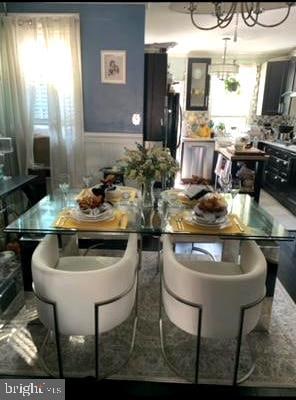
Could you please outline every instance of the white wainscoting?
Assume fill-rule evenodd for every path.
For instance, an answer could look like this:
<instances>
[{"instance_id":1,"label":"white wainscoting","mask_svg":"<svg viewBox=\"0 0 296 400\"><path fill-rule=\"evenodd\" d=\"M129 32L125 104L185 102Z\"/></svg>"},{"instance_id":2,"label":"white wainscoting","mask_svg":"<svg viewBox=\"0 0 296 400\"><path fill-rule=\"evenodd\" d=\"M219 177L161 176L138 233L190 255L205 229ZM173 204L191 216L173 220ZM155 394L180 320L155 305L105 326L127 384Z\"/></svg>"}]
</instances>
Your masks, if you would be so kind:
<instances>
[{"instance_id":1,"label":"white wainscoting","mask_svg":"<svg viewBox=\"0 0 296 400\"><path fill-rule=\"evenodd\" d=\"M124 154L124 147L134 148L136 142L141 143L143 142L143 134L127 133L101 133L85 132L85 143L86 165L88 172L98 171L100 168L113 166L117 160L121 158Z\"/></svg>"}]
</instances>

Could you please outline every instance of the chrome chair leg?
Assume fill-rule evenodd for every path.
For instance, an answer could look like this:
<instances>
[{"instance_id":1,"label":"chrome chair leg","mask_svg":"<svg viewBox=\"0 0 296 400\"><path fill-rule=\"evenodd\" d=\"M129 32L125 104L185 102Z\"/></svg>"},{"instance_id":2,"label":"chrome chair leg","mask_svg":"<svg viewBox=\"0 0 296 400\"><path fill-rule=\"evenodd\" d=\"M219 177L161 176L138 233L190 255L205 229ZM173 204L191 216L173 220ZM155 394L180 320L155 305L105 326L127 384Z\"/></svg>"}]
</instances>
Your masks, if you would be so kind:
<instances>
[{"instance_id":1,"label":"chrome chair leg","mask_svg":"<svg viewBox=\"0 0 296 400\"><path fill-rule=\"evenodd\" d=\"M159 311L159 325L160 341L162 354L165 360L169 366L175 373L183 378L187 381L189 381L187 377L186 377L172 364L167 356L165 349L165 344L163 328L162 309L162 292L163 288L162 277L162 266L161 264L160 273L160 288ZM194 374L194 383L198 385L199 363L200 356L201 338L202 316L202 307L197 306L198 317L197 322L196 349L195 369Z\"/></svg>"},{"instance_id":2,"label":"chrome chair leg","mask_svg":"<svg viewBox=\"0 0 296 400\"><path fill-rule=\"evenodd\" d=\"M209 256L213 261L217 261L214 255L213 255L208 251L202 248L195 246L194 247L194 243L192 243L191 254L193 251L197 251L204 254Z\"/></svg>"}]
</instances>

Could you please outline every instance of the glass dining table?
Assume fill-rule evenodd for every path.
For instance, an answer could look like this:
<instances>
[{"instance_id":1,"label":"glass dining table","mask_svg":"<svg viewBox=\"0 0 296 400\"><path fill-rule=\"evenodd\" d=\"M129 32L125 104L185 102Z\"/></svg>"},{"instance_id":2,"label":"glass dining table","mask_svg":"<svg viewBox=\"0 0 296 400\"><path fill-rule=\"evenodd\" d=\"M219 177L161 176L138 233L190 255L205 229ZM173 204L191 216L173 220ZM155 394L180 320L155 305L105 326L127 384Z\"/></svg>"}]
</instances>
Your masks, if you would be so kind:
<instances>
[{"instance_id":1,"label":"glass dining table","mask_svg":"<svg viewBox=\"0 0 296 400\"><path fill-rule=\"evenodd\" d=\"M24 236L33 237L48 234L59 234L61 246L64 252L63 242L72 241L75 245L70 249L79 255L79 240L85 236L95 240L102 241L115 239L126 240L128 233L139 233L139 252L141 264L142 240L145 235L157 240L158 257L157 266L157 272L160 264L161 234L170 234L175 235L175 242L187 242L198 246L191 248L200 251L198 244L221 242L222 246L221 261L234 261L239 255L240 244L242 240L256 240L257 243L268 242L272 248L274 241L292 241L296 238L293 233L288 231L249 196L244 194L238 194L233 198L228 194L222 194L228 205L228 213L223 223L217 226L200 224L195 222L193 208L194 202L181 199L174 194L170 197L170 191L161 192L157 208L143 207L140 194L133 196L122 196L118 201L114 201L111 207L112 211L110 218L99 220L79 219L78 214L77 196L80 190L73 190L69 193L66 203L64 197L59 193L45 197L30 209L6 227L5 232L18 234ZM272 293L266 303L264 329L268 331L271 315ZM31 289L31 277L25 282L26 267L22 266L26 291ZM270 276L275 275L272 270Z\"/></svg>"},{"instance_id":2,"label":"glass dining table","mask_svg":"<svg viewBox=\"0 0 296 400\"><path fill-rule=\"evenodd\" d=\"M161 195L158 208L143 207L140 198L128 199L123 198L113 204L113 218L108 221L93 221L89 222L76 220L77 203L75 199L79 191L73 189L68 196L67 204L60 194L46 196L35 205L8 225L4 231L10 233L37 235L46 234L72 235L81 232L89 232L105 234L116 233L129 233L134 232L139 234L157 236L162 234L187 235L194 235L197 239L201 237L241 240L274 240L278 241L287 240L294 240L294 236L269 214L248 195L238 194L233 200L230 194L223 195L228 203L228 210L227 223L216 226L198 224L193 217L192 202L183 202L175 199L171 200Z\"/></svg>"}]
</instances>

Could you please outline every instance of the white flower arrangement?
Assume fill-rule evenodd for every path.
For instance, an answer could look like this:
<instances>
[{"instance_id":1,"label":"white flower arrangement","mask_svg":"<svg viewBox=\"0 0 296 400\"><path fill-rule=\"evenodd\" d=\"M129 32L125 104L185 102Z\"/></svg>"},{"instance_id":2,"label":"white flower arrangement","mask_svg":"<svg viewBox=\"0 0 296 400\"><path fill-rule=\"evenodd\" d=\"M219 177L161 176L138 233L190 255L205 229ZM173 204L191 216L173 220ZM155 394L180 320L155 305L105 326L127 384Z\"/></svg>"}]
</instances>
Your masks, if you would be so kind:
<instances>
[{"instance_id":1,"label":"white flower arrangement","mask_svg":"<svg viewBox=\"0 0 296 400\"><path fill-rule=\"evenodd\" d=\"M125 148L125 156L120 160L120 164L124 171L126 177L132 180L136 180L141 184L148 180L160 180L165 173L169 177L175 174L180 169L176 160L171 156L169 148L165 149L153 146L146 148L142 145L136 142L137 150L132 150Z\"/></svg>"}]
</instances>

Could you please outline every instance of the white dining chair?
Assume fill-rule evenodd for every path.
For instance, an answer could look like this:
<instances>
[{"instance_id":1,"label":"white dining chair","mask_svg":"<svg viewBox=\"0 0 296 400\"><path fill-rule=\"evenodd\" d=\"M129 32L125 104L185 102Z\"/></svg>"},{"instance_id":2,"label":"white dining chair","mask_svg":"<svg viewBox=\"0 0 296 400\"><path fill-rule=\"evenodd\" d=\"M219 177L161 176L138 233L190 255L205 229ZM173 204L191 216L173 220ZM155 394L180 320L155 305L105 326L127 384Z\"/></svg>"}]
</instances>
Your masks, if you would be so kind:
<instances>
[{"instance_id":1,"label":"white dining chair","mask_svg":"<svg viewBox=\"0 0 296 400\"><path fill-rule=\"evenodd\" d=\"M173 244L170 235L163 235L163 265L161 273L161 285L162 301L160 301L160 335L163 354L171 367L180 374L170 362L165 351L165 339L163 333L162 303L167 316L173 324L188 334L196 336L197 351L195 369L195 383L198 383L199 358L201 338L237 338L233 379L232 383L235 385L248 377L254 369L254 364L246 376L238 381L238 370L242 337L252 331L258 323L261 312L261 304L265 296L266 262L264 255L256 243L251 240L242 240L239 263L225 262L200 261L190 255L187 259L184 255L179 262L173 248Z\"/></svg>"},{"instance_id":2,"label":"white dining chair","mask_svg":"<svg viewBox=\"0 0 296 400\"><path fill-rule=\"evenodd\" d=\"M36 295L39 319L49 330L55 332L60 376L63 377L63 366L60 345L60 334L67 335L95 335L96 377L99 378L99 335L116 327L127 319L135 307L132 341L129 353L133 350L137 321L137 292L138 280L137 275L139 257L137 247L137 234L131 233L128 237L127 246L123 257L87 256L74 256L60 257L57 235L47 235L34 251L32 258L33 289Z\"/></svg>"}]
</instances>

